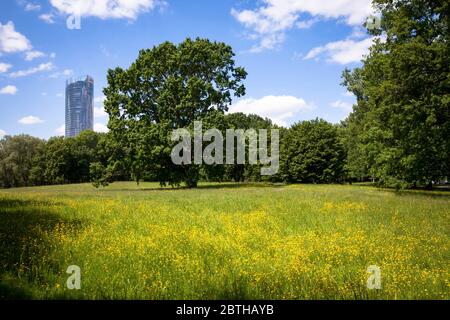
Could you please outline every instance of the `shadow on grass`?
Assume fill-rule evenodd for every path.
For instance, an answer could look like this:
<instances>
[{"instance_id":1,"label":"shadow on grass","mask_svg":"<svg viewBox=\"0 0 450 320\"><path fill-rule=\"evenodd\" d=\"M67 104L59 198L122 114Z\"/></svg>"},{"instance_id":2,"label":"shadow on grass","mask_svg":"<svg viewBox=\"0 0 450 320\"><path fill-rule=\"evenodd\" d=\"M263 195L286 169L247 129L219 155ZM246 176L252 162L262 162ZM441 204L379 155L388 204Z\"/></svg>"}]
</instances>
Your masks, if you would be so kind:
<instances>
[{"instance_id":1,"label":"shadow on grass","mask_svg":"<svg viewBox=\"0 0 450 320\"><path fill-rule=\"evenodd\" d=\"M248 187L257 188L279 188L287 186L284 184L258 183L257 182L253 183L221 183L201 184L195 188L189 188L184 186L174 187L156 187L148 188L144 187L128 188L105 188L101 191L108 192L114 192L147 191L169 191L192 190L202 190L227 189L231 189L250 188Z\"/></svg>"},{"instance_id":2,"label":"shadow on grass","mask_svg":"<svg viewBox=\"0 0 450 320\"><path fill-rule=\"evenodd\" d=\"M414 196L430 198L437 198L446 200L450 200L450 188L447 186L437 186L430 190L423 188L397 190L394 188L384 187L380 187L375 185L371 183L356 183L358 184L353 184L354 186L363 187L371 189L376 189L380 191L391 192L399 196Z\"/></svg>"},{"instance_id":3,"label":"shadow on grass","mask_svg":"<svg viewBox=\"0 0 450 320\"><path fill-rule=\"evenodd\" d=\"M4 280L3 279L1 284L0 282L0 300L31 300L32 296L28 291L23 289L16 286L12 283L8 282L4 282Z\"/></svg>"},{"instance_id":4,"label":"shadow on grass","mask_svg":"<svg viewBox=\"0 0 450 320\"><path fill-rule=\"evenodd\" d=\"M431 191L419 190L402 190L398 191L392 190L388 190L394 192L396 195L401 196L411 196L427 198L431 198L445 200L449 200L450 202L450 192L447 190L443 190L435 189Z\"/></svg>"},{"instance_id":5,"label":"shadow on grass","mask_svg":"<svg viewBox=\"0 0 450 320\"><path fill-rule=\"evenodd\" d=\"M198 189L232 189L247 188L251 187L252 188L277 188L284 187L287 185L279 184L264 183L260 183L254 182L256 183L234 183L220 184L202 185L198 186Z\"/></svg>"},{"instance_id":6,"label":"shadow on grass","mask_svg":"<svg viewBox=\"0 0 450 320\"><path fill-rule=\"evenodd\" d=\"M52 249L49 237L57 224L62 223L78 228L82 226L80 221L66 220L59 216L54 208L55 202L45 202L4 198L0 198L0 300L17 299L33 299L31 288L44 283L48 274L40 274L44 268L46 272L56 274L62 270L55 261L51 261L50 256Z\"/></svg>"}]
</instances>

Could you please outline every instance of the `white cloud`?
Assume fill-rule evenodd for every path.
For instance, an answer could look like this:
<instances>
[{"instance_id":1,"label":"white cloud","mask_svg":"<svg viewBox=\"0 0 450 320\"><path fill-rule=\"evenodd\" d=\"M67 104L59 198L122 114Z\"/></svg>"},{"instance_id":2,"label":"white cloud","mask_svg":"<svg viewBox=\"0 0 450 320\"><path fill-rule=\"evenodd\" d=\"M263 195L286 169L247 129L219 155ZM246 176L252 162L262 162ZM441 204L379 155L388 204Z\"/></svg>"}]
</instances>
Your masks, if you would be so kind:
<instances>
[{"instance_id":1,"label":"white cloud","mask_svg":"<svg viewBox=\"0 0 450 320\"><path fill-rule=\"evenodd\" d=\"M328 62L343 64L347 64L351 63L360 62L364 55L368 54L369 49L373 42L373 38L368 38L363 40L359 41L352 40L350 39L328 43L328 44L314 48L308 52L308 53L304 58L304 60L313 59L318 59L323 53L327 58Z\"/></svg>"},{"instance_id":2,"label":"white cloud","mask_svg":"<svg viewBox=\"0 0 450 320\"><path fill-rule=\"evenodd\" d=\"M32 47L28 39L23 35L16 31L15 30L14 22L10 21L4 25L0 23L0 52L10 53L30 50Z\"/></svg>"},{"instance_id":3,"label":"white cloud","mask_svg":"<svg viewBox=\"0 0 450 320\"><path fill-rule=\"evenodd\" d=\"M256 99L241 99L231 106L229 112L234 113L241 112L247 114L256 114L262 117L270 118L276 124L285 126L294 120L294 117L300 113L309 111L314 108L312 104L308 104L303 99L292 96L276 96L271 95Z\"/></svg>"},{"instance_id":4,"label":"white cloud","mask_svg":"<svg viewBox=\"0 0 450 320\"><path fill-rule=\"evenodd\" d=\"M42 7L38 4L31 3L27 3L25 7L25 10L28 11L39 11L41 8Z\"/></svg>"},{"instance_id":5,"label":"white cloud","mask_svg":"<svg viewBox=\"0 0 450 320\"><path fill-rule=\"evenodd\" d=\"M94 110L94 117L97 118L104 118L108 116L109 115L105 112L103 107L95 107Z\"/></svg>"},{"instance_id":6,"label":"white cloud","mask_svg":"<svg viewBox=\"0 0 450 320\"><path fill-rule=\"evenodd\" d=\"M349 38L358 39L366 38L368 33L367 32L366 28L361 26L355 26L352 31L351 36L350 34Z\"/></svg>"},{"instance_id":7,"label":"white cloud","mask_svg":"<svg viewBox=\"0 0 450 320\"><path fill-rule=\"evenodd\" d=\"M104 118L108 117L108 114L105 112L104 107L104 102L106 97L102 95L102 96L95 97L94 100L95 103L101 105L98 107L94 107L94 117L97 118Z\"/></svg>"},{"instance_id":8,"label":"white cloud","mask_svg":"<svg viewBox=\"0 0 450 320\"><path fill-rule=\"evenodd\" d=\"M0 129L0 139L2 139L7 133L3 130Z\"/></svg>"},{"instance_id":9,"label":"white cloud","mask_svg":"<svg viewBox=\"0 0 450 320\"><path fill-rule=\"evenodd\" d=\"M50 75L49 78L54 78L65 77L69 77L73 76L74 72L72 69L66 69L61 72L57 72Z\"/></svg>"},{"instance_id":10,"label":"white cloud","mask_svg":"<svg viewBox=\"0 0 450 320\"><path fill-rule=\"evenodd\" d=\"M253 46L250 51L250 52L257 53L262 51L266 49L273 49L275 48L285 41L285 35L282 33L275 33L273 34L265 35L260 41L259 45Z\"/></svg>"},{"instance_id":11,"label":"white cloud","mask_svg":"<svg viewBox=\"0 0 450 320\"><path fill-rule=\"evenodd\" d=\"M0 89L0 94L5 95L14 95L16 94L18 90L17 87L16 87L12 85L8 85Z\"/></svg>"},{"instance_id":12,"label":"white cloud","mask_svg":"<svg viewBox=\"0 0 450 320\"><path fill-rule=\"evenodd\" d=\"M104 133L108 132L109 130L106 125L105 125L101 123L95 123L94 126L94 130L95 132Z\"/></svg>"},{"instance_id":13,"label":"white cloud","mask_svg":"<svg viewBox=\"0 0 450 320\"><path fill-rule=\"evenodd\" d=\"M38 117L32 116L28 116L23 118L18 121L21 124L28 125L32 125L41 123L45 122Z\"/></svg>"},{"instance_id":14,"label":"white cloud","mask_svg":"<svg viewBox=\"0 0 450 320\"><path fill-rule=\"evenodd\" d=\"M106 98L105 96L97 96L99 97L95 97L94 100L95 103L99 103L103 104Z\"/></svg>"},{"instance_id":15,"label":"white cloud","mask_svg":"<svg viewBox=\"0 0 450 320\"><path fill-rule=\"evenodd\" d=\"M60 98L64 96L63 93L58 93L57 92L56 97Z\"/></svg>"},{"instance_id":16,"label":"white cloud","mask_svg":"<svg viewBox=\"0 0 450 320\"><path fill-rule=\"evenodd\" d=\"M300 29L307 29L311 28L314 24L318 23L321 20L318 18L312 18L312 19L300 21L296 23L296 27Z\"/></svg>"},{"instance_id":17,"label":"white cloud","mask_svg":"<svg viewBox=\"0 0 450 320\"><path fill-rule=\"evenodd\" d=\"M296 28L308 28L321 19L341 19L347 24L353 26L360 25L373 11L371 0L313 0L262 0L262 5L254 10L245 10L239 11L232 9L231 14L251 32L251 38L259 40L259 45L253 47L253 51L275 48L284 41L284 33L288 30ZM312 16L312 18L302 19L306 15Z\"/></svg>"},{"instance_id":18,"label":"white cloud","mask_svg":"<svg viewBox=\"0 0 450 320\"><path fill-rule=\"evenodd\" d=\"M64 124L62 125L55 130L55 133L59 136L64 136L65 134L65 126Z\"/></svg>"},{"instance_id":19,"label":"white cloud","mask_svg":"<svg viewBox=\"0 0 450 320\"><path fill-rule=\"evenodd\" d=\"M44 53L40 51L29 51L25 53L25 60L27 61L31 61L37 58L44 57L46 56L45 53Z\"/></svg>"},{"instance_id":20,"label":"white cloud","mask_svg":"<svg viewBox=\"0 0 450 320\"><path fill-rule=\"evenodd\" d=\"M345 102L341 100L337 100L331 104L331 107L341 109L345 111L350 112L352 111L353 105L351 103Z\"/></svg>"},{"instance_id":21,"label":"white cloud","mask_svg":"<svg viewBox=\"0 0 450 320\"><path fill-rule=\"evenodd\" d=\"M39 66L25 70L21 70L16 72L11 73L10 76L14 78L23 77L27 76L40 72L49 71L53 69L54 67L52 63L50 61L49 63L41 64Z\"/></svg>"},{"instance_id":22,"label":"white cloud","mask_svg":"<svg viewBox=\"0 0 450 320\"><path fill-rule=\"evenodd\" d=\"M120 19L121 18L135 20L139 14L153 9L157 6L165 5L165 1L155 0L74 0L70 1L66 0L49 0L53 7L63 14L77 14L81 16L91 16L103 19L114 18Z\"/></svg>"},{"instance_id":23,"label":"white cloud","mask_svg":"<svg viewBox=\"0 0 450 320\"><path fill-rule=\"evenodd\" d=\"M49 24L53 24L55 23L53 14L47 13L49 14L43 14L39 15L39 19L40 19L45 22Z\"/></svg>"},{"instance_id":24,"label":"white cloud","mask_svg":"<svg viewBox=\"0 0 450 320\"><path fill-rule=\"evenodd\" d=\"M12 66L12 65L5 63L0 63L0 73L4 73L9 71L9 70Z\"/></svg>"}]
</instances>

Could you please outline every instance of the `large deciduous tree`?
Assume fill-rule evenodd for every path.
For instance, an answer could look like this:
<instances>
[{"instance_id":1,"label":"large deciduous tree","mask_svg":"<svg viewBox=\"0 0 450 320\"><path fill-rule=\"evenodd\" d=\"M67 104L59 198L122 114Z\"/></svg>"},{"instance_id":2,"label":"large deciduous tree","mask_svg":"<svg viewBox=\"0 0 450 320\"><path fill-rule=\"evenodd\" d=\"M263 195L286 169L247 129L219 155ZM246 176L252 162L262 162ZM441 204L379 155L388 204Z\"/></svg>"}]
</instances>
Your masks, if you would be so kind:
<instances>
[{"instance_id":1,"label":"large deciduous tree","mask_svg":"<svg viewBox=\"0 0 450 320\"><path fill-rule=\"evenodd\" d=\"M177 45L167 42L147 50L141 50L137 59L128 69L117 68L109 71L107 76L108 86L104 89L106 110L109 115L109 123L110 135L125 152L124 157L117 160L130 170L135 180L139 182L144 173L151 173L162 183L178 184L183 181L190 187L196 186L199 174L199 167L194 165L174 166L171 161L170 154L173 144L170 140L170 130L182 128L192 128L194 120L200 120L214 111L225 112L231 103L233 95L239 97L246 93L242 82L246 76L245 69L235 66L234 55L231 47L223 43L210 41L205 39L187 40Z\"/></svg>"},{"instance_id":2,"label":"large deciduous tree","mask_svg":"<svg viewBox=\"0 0 450 320\"><path fill-rule=\"evenodd\" d=\"M281 142L280 163L281 178L286 181L291 182L314 183L330 183L342 181L344 174L345 151L339 136L338 127L320 119L305 121L294 124L285 134Z\"/></svg>"},{"instance_id":3,"label":"large deciduous tree","mask_svg":"<svg viewBox=\"0 0 450 320\"><path fill-rule=\"evenodd\" d=\"M5 188L26 186L30 185L30 175L33 165L33 157L37 154L38 150L42 148L44 144L43 140L27 135L20 135L16 136L7 136L0 140L0 186Z\"/></svg>"},{"instance_id":4,"label":"large deciduous tree","mask_svg":"<svg viewBox=\"0 0 450 320\"><path fill-rule=\"evenodd\" d=\"M344 72L344 85L357 96L358 102L347 122L351 134L347 141L349 153L349 168L354 176L366 175L371 176L386 184L409 185L424 183L431 186L431 181L450 175L450 3L446 1L400 0L375 0L374 3L381 13L381 28L369 30L375 36L381 36L373 45L361 68Z\"/></svg>"},{"instance_id":5,"label":"large deciduous tree","mask_svg":"<svg viewBox=\"0 0 450 320\"><path fill-rule=\"evenodd\" d=\"M247 130L252 129L257 131L260 129L264 129L268 130L277 128L270 119L261 117L254 114L247 115L243 113L232 113L226 115L225 120L227 128L238 130ZM227 165L225 169L225 177L229 180L234 180L235 182L252 181L259 181L262 179L261 172L261 164L254 165L250 164L247 158L246 160L246 164L239 164ZM246 154L248 159L249 151L249 148L247 144L246 149ZM269 133L268 138L268 143L270 144L271 135ZM237 146L236 142L234 145L236 151ZM225 131L223 136L226 137Z\"/></svg>"}]
</instances>

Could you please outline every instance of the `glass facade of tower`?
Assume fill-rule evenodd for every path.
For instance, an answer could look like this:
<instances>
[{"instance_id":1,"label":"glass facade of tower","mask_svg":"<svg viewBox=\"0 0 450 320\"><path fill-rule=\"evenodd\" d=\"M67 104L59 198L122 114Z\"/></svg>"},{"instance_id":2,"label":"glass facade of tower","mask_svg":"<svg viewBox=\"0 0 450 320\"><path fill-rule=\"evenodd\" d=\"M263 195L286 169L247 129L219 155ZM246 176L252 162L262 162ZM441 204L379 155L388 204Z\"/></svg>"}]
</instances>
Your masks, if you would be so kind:
<instances>
[{"instance_id":1,"label":"glass facade of tower","mask_svg":"<svg viewBox=\"0 0 450 320\"><path fill-rule=\"evenodd\" d=\"M94 110L93 106L94 98L94 81L92 77L86 76L85 78L71 79L66 82L66 97L65 120L65 137L74 137L84 130L93 130L93 126Z\"/></svg>"}]
</instances>

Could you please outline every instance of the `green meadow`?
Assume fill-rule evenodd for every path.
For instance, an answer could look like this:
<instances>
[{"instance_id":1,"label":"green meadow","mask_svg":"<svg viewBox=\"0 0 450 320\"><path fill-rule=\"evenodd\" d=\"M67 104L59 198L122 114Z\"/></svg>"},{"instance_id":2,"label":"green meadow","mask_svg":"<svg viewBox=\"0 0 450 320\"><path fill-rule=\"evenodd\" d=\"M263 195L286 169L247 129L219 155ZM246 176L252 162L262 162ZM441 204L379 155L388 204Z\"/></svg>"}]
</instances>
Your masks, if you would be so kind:
<instances>
[{"instance_id":1,"label":"green meadow","mask_svg":"<svg viewBox=\"0 0 450 320\"><path fill-rule=\"evenodd\" d=\"M116 183L98 190L87 184L0 190L0 299L398 299L450 299L450 192L394 191L363 186L316 185L224 184L202 184L196 189L161 189L157 183ZM72 264L81 268L81 290L67 289L68 269ZM367 288L368 267L374 265L381 269L381 289Z\"/></svg>"}]
</instances>

